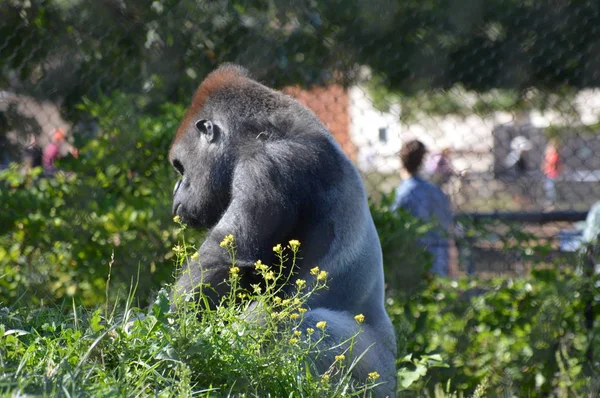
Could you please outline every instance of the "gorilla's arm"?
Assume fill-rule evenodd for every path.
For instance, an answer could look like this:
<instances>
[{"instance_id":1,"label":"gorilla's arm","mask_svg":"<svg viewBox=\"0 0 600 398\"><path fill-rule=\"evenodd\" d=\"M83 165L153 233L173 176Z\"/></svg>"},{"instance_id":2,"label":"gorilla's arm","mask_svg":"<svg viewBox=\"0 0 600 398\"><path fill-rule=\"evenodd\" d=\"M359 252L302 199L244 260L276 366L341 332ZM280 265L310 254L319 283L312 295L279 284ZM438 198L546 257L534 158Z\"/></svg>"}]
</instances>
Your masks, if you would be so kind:
<instances>
[{"instance_id":1,"label":"gorilla's arm","mask_svg":"<svg viewBox=\"0 0 600 398\"><path fill-rule=\"evenodd\" d=\"M197 290L201 283L210 285L212 289L202 289L213 304L218 303L219 298L228 293L228 286L224 281L228 279L232 261L226 249L219 245L228 234L234 235L235 255L235 265L240 268L241 282L242 287L249 288L250 283L258 283L254 273L254 263L259 259L265 264L274 263L275 257L272 248L276 243L285 243L290 231L294 228L298 211L296 202L300 198L299 192L291 192L290 177L287 173L287 162L274 155L270 155L265 151L261 155L248 157L240 161L234 172L231 202L217 224L209 233L199 250L198 259L191 262L178 281L176 288L179 292Z\"/></svg>"},{"instance_id":2,"label":"gorilla's arm","mask_svg":"<svg viewBox=\"0 0 600 398\"><path fill-rule=\"evenodd\" d=\"M295 226L298 209L299 192L292 192L291 176L287 175L288 162L268 152L264 152L259 155L253 155L241 160L235 169L232 186L232 200L224 214L208 236L199 253L204 266L210 265L231 267L231 261L220 243L226 235L232 234L235 240L236 254L236 265L243 269L252 266L259 259L265 263L274 261L273 245L277 243L285 243L289 233Z\"/></svg>"}]
</instances>

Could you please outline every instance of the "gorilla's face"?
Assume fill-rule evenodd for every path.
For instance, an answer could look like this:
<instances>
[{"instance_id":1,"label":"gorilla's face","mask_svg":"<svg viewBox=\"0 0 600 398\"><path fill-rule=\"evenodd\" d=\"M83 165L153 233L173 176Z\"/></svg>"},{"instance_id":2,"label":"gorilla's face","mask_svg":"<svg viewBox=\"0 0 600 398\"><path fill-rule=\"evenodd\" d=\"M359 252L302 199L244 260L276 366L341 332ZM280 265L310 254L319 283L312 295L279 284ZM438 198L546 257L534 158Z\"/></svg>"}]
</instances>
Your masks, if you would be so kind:
<instances>
[{"instance_id":1,"label":"gorilla's face","mask_svg":"<svg viewBox=\"0 0 600 398\"><path fill-rule=\"evenodd\" d=\"M226 144L226 139L223 129L216 123L210 120L190 117L186 117L179 129L170 151L170 162L182 178L176 183L173 192L173 214L179 216L183 222L193 227L204 228L210 228L218 221L230 201L230 191L233 167L233 152Z\"/></svg>"}]
</instances>

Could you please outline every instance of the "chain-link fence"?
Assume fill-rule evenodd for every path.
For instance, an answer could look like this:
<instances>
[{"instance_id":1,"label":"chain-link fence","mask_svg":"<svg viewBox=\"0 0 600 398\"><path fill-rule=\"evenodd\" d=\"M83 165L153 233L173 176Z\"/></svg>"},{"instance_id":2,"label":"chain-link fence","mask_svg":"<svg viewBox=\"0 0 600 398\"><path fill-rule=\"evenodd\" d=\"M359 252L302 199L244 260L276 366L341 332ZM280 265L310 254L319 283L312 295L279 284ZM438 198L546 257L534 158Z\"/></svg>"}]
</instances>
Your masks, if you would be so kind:
<instances>
[{"instance_id":1,"label":"chain-link fence","mask_svg":"<svg viewBox=\"0 0 600 398\"><path fill-rule=\"evenodd\" d=\"M377 200L393 191L406 179L398 153L406 141L418 138L429 150L421 172L449 196L458 225L457 248L451 256L453 265L464 272L525 272L531 259L510 245L516 238L548 244L546 261L577 248L587 211L600 197L600 3L594 0L533 2L513 0L473 1L224 1L153 1L7 0L0 4L3 20L0 31L0 159L5 169L12 162L53 166L41 156L61 128L65 136L53 158L75 154L84 158L96 156L93 148L76 152L104 128L93 105L119 94L131 96L128 103L113 106L115 123L137 112L158 115L165 103L187 104L200 80L220 63L230 61L245 65L256 78L301 100L320 117L361 172L370 195ZM167 146L152 149L166 153Z\"/></svg>"}]
</instances>

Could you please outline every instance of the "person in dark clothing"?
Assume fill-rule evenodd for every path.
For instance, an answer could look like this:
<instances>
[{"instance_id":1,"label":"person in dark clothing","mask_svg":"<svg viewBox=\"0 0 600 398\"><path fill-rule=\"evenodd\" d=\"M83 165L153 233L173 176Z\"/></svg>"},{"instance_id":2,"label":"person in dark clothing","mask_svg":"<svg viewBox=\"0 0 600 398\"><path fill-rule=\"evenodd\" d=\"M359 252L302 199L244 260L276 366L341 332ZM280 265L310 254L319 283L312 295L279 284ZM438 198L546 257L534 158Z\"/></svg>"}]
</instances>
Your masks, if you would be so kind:
<instances>
[{"instance_id":1,"label":"person in dark clothing","mask_svg":"<svg viewBox=\"0 0 600 398\"><path fill-rule=\"evenodd\" d=\"M31 134L28 142L23 148L23 165L25 170L29 170L33 168L42 166L42 162L43 152L38 144L36 135Z\"/></svg>"}]
</instances>

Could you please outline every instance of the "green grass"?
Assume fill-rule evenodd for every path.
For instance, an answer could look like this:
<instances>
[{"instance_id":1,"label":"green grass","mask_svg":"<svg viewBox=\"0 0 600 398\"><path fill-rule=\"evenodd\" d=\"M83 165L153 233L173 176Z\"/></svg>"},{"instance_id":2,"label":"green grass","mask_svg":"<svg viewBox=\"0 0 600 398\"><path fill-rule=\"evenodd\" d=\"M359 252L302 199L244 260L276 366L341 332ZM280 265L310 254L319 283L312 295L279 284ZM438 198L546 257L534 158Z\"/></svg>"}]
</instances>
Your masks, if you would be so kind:
<instances>
[{"instance_id":1,"label":"green grass","mask_svg":"<svg viewBox=\"0 0 600 398\"><path fill-rule=\"evenodd\" d=\"M282 267L286 259L295 260L299 242L293 241L273 248L280 260L268 266L257 261L255 267L266 283L246 290L240 288L234 241L229 236L223 243L231 258L230 279L231 291L217 308L207 308L203 299L193 301L189 295L175 296L179 311L172 312L166 290L161 290L146 309L135 306L135 286L123 297L110 297L110 275L106 281L107 301L93 309L66 301L63 306L25 306L0 309L0 396L71 397L212 397L235 396L258 397L367 397L378 380L377 375L362 381L352 380L350 355L337 358L325 372L318 372L311 364L310 357L319 354L317 344L328 332L326 323L310 330L302 325L306 299L319 290L327 288L327 273L315 268L310 277L288 296L281 295L280 285L289 278ZM482 280L464 278L457 281L435 278L427 279L408 297L388 297L388 311L396 328L398 344L398 396L466 397L470 396L597 397L599 366L598 275L586 276L573 267L557 263L522 278L506 277ZM183 244L174 248L180 268L194 249ZM596 319L591 328L586 326L589 305Z\"/></svg>"},{"instance_id":2,"label":"green grass","mask_svg":"<svg viewBox=\"0 0 600 398\"><path fill-rule=\"evenodd\" d=\"M314 268L312 274L313 280L297 282L297 292L287 297L282 295L280 286L289 276L284 273L283 263L289 255L294 260L300 243L292 240L285 248L279 245L274 248L280 260L279 264L268 266L257 261L256 268L265 280L265 287L253 286L250 292L240 288L233 240L228 238L221 245L229 252L232 262L229 283L232 290L215 309L206 308L203 298L197 301L185 295L175 297L179 310L171 313L169 297L162 289L149 309L133 308L134 287L128 297L91 311L74 305L68 308L3 309L0 315L0 368L0 392L6 395L25 394L36 396L115 396L202 397L231 396L316 397L369 396L369 391L377 382L378 375L374 374L367 380L357 382L349 377L354 363L340 355L323 374L318 374L309 361L310 355L318 355L317 344L328 334L325 322L313 329L302 327L305 300L314 292L326 287L327 273ZM178 247L181 266L187 247Z\"/></svg>"}]
</instances>

